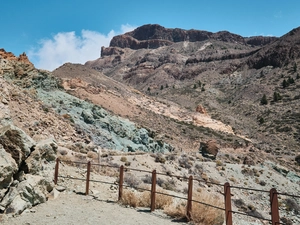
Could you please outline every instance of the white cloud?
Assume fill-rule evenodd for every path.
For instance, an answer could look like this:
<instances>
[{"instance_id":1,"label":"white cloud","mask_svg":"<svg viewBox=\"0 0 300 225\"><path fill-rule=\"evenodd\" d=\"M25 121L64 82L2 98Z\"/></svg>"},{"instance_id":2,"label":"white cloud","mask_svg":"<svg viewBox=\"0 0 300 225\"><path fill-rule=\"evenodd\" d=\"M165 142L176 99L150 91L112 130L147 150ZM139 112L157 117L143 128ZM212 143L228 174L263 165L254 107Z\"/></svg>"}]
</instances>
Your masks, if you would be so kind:
<instances>
[{"instance_id":1,"label":"white cloud","mask_svg":"<svg viewBox=\"0 0 300 225\"><path fill-rule=\"evenodd\" d=\"M123 33L131 31L136 28L128 24L121 26L121 29L118 33L112 30L107 34L102 34L98 32L94 31L86 30L82 30L80 35L76 35L75 31L69 32L60 32L54 35L49 39L44 39L40 41L38 48L33 49L29 51L28 56L30 60L34 63L37 68L43 69L52 70L58 67L67 62L78 63L84 63L89 60L93 60L99 58L102 45L108 47L110 42L113 36Z\"/></svg>"},{"instance_id":2,"label":"white cloud","mask_svg":"<svg viewBox=\"0 0 300 225\"><path fill-rule=\"evenodd\" d=\"M121 33L126 33L131 31L135 29L137 27L127 24L125 25L121 25Z\"/></svg>"}]
</instances>

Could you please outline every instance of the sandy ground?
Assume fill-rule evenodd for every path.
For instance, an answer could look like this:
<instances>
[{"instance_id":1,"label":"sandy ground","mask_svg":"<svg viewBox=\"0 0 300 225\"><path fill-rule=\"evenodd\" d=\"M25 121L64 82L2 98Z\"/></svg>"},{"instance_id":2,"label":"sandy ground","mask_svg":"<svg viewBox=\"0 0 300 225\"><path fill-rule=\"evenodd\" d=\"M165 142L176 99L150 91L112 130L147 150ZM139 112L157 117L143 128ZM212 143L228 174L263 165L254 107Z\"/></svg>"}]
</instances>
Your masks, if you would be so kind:
<instances>
[{"instance_id":1,"label":"sandy ground","mask_svg":"<svg viewBox=\"0 0 300 225\"><path fill-rule=\"evenodd\" d=\"M128 225L135 224L141 224L145 225L149 224L187 224L181 222L173 221L165 216L162 212L158 210L151 213L148 208L128 208L121 206L115 202L110 202L95 198L92 196L87 196L76 194L73 192L65 192L60 193L58 198L47 201L45 204L41 204L29 210L18 216L0 219L0 224L5 225L38 225L55 224L64 225L87 224L106 224L115 225L124 224Z\"/></svg>"}]
</instances>

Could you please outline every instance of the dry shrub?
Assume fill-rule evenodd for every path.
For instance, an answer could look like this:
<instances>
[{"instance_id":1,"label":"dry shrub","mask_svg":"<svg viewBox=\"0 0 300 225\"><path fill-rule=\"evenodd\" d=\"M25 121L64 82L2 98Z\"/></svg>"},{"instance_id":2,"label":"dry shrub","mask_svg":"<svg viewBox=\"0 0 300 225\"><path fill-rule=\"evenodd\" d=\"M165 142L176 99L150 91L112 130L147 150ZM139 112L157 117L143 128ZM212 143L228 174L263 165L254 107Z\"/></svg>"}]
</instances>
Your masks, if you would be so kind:
<instances>
[{"instance_id":1,"label":"dry shrub","mask_svg":"<svg viewBox=\"0 0 300 225\"><path fill-rule=\"evenodd\" d=\"M120 158L120 161L125 162L127 162L127 157L123 156Z\"/></svg>"},{"instance_id":2,"label":"dry shrub","mask_svg":"<svg viewBox=\"0 0 300 225\"><path fill-rule=\"evenodd\" d=\"M193 202L191 216L191 218L194 224L217 225L222 225L224 221L224 214L222 210L219 210L199 203ZM179 219L183 219L187 217L186 214L186 201L179 201L175 204L169 205L169 206L165 208L164 212L168 215L175 218ZM193 200L220 207L222 208L222 203L220 199L216 196L214 196L204 191L200 191L201 195L198 193L194 196L193 195Z\"/></svg>"},{"instance_id":3,"label":"dry shrub","mask_svg":"<svg viewBox=\"0 0 300 225\"><path fill-rule=\"evenodd\" d=\"M87 157L93 159L98 159L98 154L96 152L90 151L87 153Z\"/></svg>"},{"instance_id":4,"label":"dry shrub","mask_svg":"<svg viewBox=\"0 0 300 225\"><path fill-rule=\"evenodd\" d=\"M115 168L108 167L104 166L94 166L97 167L97 172L98 170L99 174L112 177L117 177L119 174L118 170Z\"/></svg>"},{"instance_id":5,"label":"dry shrub","mask_svg":"<svg viewBox=\"0 0 300 225\"><path fill-rule=\"evenodd\" d=\"M173 201L171 196L163 195L168 193L162 190L158 190L156 191L164 194L156 194L155 208L158 209L163 209L168 206L172 204L172 200Z\"/></svg>"},{"instance_id":6,"label":"dry shrub","mask_svg":"<svg viewBox=\"0 0 300 225\"><path fill-rule=\"evenodd\" d=\"M149 191L145 191L140 193L127 190L123 192L122 202L121 203L125 205L128 205L132 207L138 207L136 206L143 207L149 207L150 209L151 203L151 192ZM156 191L164 194L156 194L155 208L158 209L163 209L168 206L172 203L172 197L164 195L165 194L167 194L168 193L162 190L163 189L159 189ZM132 198L133 199L128 199L128 198ZM124 201L123 199L124 197Z\"/></svg>"},{"instance_id":7,"label":"dry shrub","mask_svg":"<svg viewBox=\"0 0 300 225\"><path fill-rule=\"evenodd\" d=\"M223 211L203 204L197 203L194 202L193 205L191 214L191 218L193 222L197 224L214 225L222 225L224 221L224 213ZM209 193L202 191L201 194L198 193L193 197L195 201L197 201L201 202L215 206L222 208L223 207L223 203L220 199L220 198Z\"/></svg>"},{"instance_id":8,"label":"dry shrub","mask_svg":"<svg viewBox=\"0 0 300 225\"><path fill-rule=\"evenodd\" d=\"M186 218L186 201L179 201L179 202L172 204L171 204L166 207L165 206L164 212L168 215L174 218L178 219L182 219Z\"/></svg>"},{"instance_id":9,"label":"dry shrub","mask_svg":"<svg viewBox=\"0 0 300 225\"><path fill-rule=\"evenodd\" d=\"M162 163L164 164L166 162L166 158L161 154L163 153L157 153L157 155L155 157L155 162Z\"/></svg>"},{"instance_id":10,"label":"dry shrub","mask_svg":"<svg viewBox=\"0 0 300 225\"><path fill-rule=\"evenodd\" d=\"M140 185L141 181L140 179L139 179L134 175L130 173L128 173L124 176L124 180L125 182L129 187L136 188Z\"/></svg>"},{"instance_id":11,"label":"dry shrub","mask_svg":"<svg viewBox=\"0 0 300 225\"><path fill-rule=\"evenodd\" d=\"M138 206L139 201L136 193L130 190L123 190L123 194L122 197L121 202L123 205L127 205L135 208L136 207Z\"/></svg>"},{"instance_id":12,"label":"dry shrub","mask_svg":"<svg viewBox=\"0 0 300 225\"><path fill-rule=\"evenodd\" d=\"M141 193L139 201L139 206L144 207L150 207L151 205L151 193L149 191L145 191Z\"/></svg>"},{"instance_id":13,"label":"dry shrub","mask_svg":"<svg viewBox=\"0 0 300 225\"><path fill-rule=\"evenodd\" d=\"M172 201L172 197L165 195L163 195L168 193L162 189L158 189L155 191L162 193L164 194L162 194L156 194L155 204L155 208L158 209L163 209L171 204L173 200ZM144 207L150 207L151 205L151 192L147 191L143 191L145 192L142 192L140 197L139 200L139 206Z\"/></svg>"},{"instance_id":14,"label":"dry shrub","mask_svg":"<svg viewBox=\"0 0 300 225\"><path fill-rule=\"evenodd\" d=\"M61 154L57 156L59 160L64 161L71 161L70 155L69 157L67 153L66 155Z\"/></svg>"}]
</instances>

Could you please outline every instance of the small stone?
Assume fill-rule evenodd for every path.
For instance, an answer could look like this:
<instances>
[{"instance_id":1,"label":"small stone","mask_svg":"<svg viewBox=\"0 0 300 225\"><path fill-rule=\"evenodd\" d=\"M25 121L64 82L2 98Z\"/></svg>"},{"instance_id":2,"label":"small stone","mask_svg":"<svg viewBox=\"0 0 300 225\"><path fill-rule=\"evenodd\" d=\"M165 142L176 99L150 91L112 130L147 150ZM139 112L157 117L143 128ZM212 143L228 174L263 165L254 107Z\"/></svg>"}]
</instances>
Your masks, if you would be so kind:
<instances>
[{"instance_id":1,"label":"small stone","mask_svg":"<svg viewBox=\"0 0 300 225\"><path fill-rule=\"evenodd\" d=\"M56 186L55 189L60 192L62 192L66 190L66 187L60 186Z\"/></svg>"}]
</instances>

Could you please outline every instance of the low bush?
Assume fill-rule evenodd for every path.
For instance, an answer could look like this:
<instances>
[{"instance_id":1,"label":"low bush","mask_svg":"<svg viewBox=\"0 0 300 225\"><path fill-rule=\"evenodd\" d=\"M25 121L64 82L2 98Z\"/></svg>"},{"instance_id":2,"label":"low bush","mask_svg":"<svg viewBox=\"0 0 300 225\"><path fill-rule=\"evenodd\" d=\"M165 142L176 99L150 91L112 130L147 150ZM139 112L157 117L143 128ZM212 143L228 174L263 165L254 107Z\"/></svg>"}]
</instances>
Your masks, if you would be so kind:
<instances>
[{"instance_id":1,"label":"low bush","mask_svg":"<svg viewBox=\"0 0 300 225\"><path fill-rule=\"evenodd\" d=\"M193 222L193 223L197 224L214 225L222 225L224 222L224 214L222 210L219 210L215 208L207 206L206 205L194 202L193 205L191 214L191 218ZM183 219L187 217L186 212L186 203L182 201L177 202L177 203L167 206L164 211L167 215L179 219ZM222 207L222 201L216 196L210 194L203 191L201 191L201 196L198 192L194 197L193 195L193 200L200 202L201 202L215 206Z\"/></svg>"},{"instance_id":2,"label":"low bush","mask_svg":"<svg viewBox=\"0 0 300 225\"><path fill-rule=\"evenodd\" d=\"M164 164L166 162L166 158L160 153L158 153L155 157L155 162L162 163Z\"/></svg>"},{"instance_id":3,"label":"low bush","mask_svg":"<svg viewBox=\"0 0 300 225\"><path fill-rule=\"evenodd\" d=\"M124 156L123 155L120 159L121 162L127 162L127 158Z\"/></svg>"},{"instance_id":4,"label":"low bush","mask_svg":"<svg viewBox=\"0 0 300 225\"><path fill-rule=\"evenodd\" d=\"M124 190L121 202L123 205L127 205L133 207L146 207L150 208L151 206L151 195L150 191L145 191L140 193L135 191L129 190ZM163 194L156 194L155 208L158 209L163 209L170 205L173 202L172 197L165 195L163 195L167 193L162 189L157 189L156 191Z\"/></svg>"},{"instance_id":5,"label":"low bush","mask_svg":"<svg viewBox=\"0 0 300 225\"><path fill-rule=\"evenodd\" d=\"M124 190L123 193L121 201L122 204L125 205L132 207L134 207L134 208L138 206L139 201L137 195L136 197L136 193L130 190Z\"/></svg>"},{"instance_id":6,"label":"low bush","mask_svg":"<svg viewBox=\"0 0 300 225\"><path fill-rule=\"evenodd\" d=\"M289 198L287 198L284 202L286 206L286 210L288 211L292 211L297 215L299 215L300 213L300 207L298 203L293 199Z\"/></svg>"},{"instance_id":7,"label":"low bush","mask_svg":"<svg viewBox=\"0 0 300 225\"><path fill-rule=\"evenodd\" d=\"M137 177L130 173L127 173L124 177L124 181L129 187L133 188L137 188L141 182L142 181L137 178Z\"/></svg>"}]
</instances>

